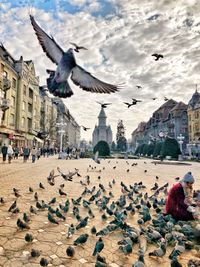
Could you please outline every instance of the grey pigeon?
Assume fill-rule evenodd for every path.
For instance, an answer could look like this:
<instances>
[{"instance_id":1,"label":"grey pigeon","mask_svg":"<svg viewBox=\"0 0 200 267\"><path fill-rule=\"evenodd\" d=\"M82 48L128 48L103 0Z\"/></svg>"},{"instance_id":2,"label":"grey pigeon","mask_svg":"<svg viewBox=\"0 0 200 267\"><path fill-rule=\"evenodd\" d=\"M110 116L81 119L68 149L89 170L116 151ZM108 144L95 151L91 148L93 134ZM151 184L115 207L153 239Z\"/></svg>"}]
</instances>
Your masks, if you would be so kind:
<instances>
[{"instance_id":1,"label":"grey pigeon","mask_svg":"<svg viewBox=\"0 0 200 267\"><path fill-rule=\"evenodd\" d=\"M47 56L51 59L51 61L57 65L56 71L47 70L50 76L47 80L47 85L50 92L55 96L66 98L72 96L73 92L69 84L68 79L71 74L71 79L73 83L83 89L83 90L95 93L107 93L109 94L117 91L121 88L119 86L106 83L98 79L93 76L88 72L78 65L77 65L72 48L69 48L65 53L62 49L56 42L53 37L51 37L44 32L39 26L32 15L30 15L30 20L39 41L39 42Z\"/></svg>"}]
</instances>

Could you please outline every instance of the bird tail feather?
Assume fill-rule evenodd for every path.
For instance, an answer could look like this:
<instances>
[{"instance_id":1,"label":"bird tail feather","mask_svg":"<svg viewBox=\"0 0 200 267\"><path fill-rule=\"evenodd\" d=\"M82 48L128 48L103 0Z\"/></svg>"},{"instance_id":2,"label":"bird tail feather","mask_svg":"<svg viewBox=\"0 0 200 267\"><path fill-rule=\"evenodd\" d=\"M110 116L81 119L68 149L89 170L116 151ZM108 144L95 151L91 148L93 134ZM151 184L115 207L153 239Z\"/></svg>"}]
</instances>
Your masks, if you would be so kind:
<instances>
[{"instance_id":1,"label":"bird tail feather","mask_svg":"<svg viewBox=\"0 0 200 267\"><path fill-rule=\"evenodd\" d=\"M52 72L47 80L47 85L49 92L56 96L60 97L65 98L71 97L73 94L73 92L68 82L69 81L66 81L58 83L54 78L54 73Z\"/></svg>"}]
</instances>

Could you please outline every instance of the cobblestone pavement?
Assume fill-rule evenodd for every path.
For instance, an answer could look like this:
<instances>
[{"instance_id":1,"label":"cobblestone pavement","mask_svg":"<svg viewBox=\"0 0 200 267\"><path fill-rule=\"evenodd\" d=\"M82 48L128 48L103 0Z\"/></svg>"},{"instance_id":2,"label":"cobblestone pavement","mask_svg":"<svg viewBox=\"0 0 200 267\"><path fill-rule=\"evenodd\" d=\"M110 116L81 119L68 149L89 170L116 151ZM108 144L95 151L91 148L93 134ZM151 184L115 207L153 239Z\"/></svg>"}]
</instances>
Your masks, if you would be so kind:
<instances>
[{"instance_id":1,"label":"cobblestone pavement","mask_svg":"<svg viewBox=\"0 0 200 267\"><path fill-rule=\"evenodd\" d=\"M86 187L80 184L80 180L87 181L83 178L89 174L91 183L88 187L90 189L95 185L97 189L100 181L105 187L107 197L110 190L114 196L113 200L117 199L121 193L120 181L128 185L141 181L149 188L155 183L155 175L159 176L159 185L169 182L170 186L175 182L174 178L178 176L182 177L190 169L196 178L195 188L200 188L200 180L199 163L194 163L190 166L153 165L150 160L128 160L129 166L125 160L114 159L108 160L102 160L100 165L97 166L91 159L67 160L59 160L55 157L42 158L35 163L28 162L23 164L22 159L15 160L10 164L4 164L0 163L0 197L4 197L5 203L0 205L0 266L7 267L29 266L32 267L40 266L41 256L49 260L49 266L95 266L96 258L92 256L93 249L98 238L90 233L91 227L95 226L98 231L106 226L113 218L109 217L106 221L102 221L101 214L95 205L92 206L95 218L90 218L88 226L75 232L71 238L67 238L66 234L71 223L77 226L77 221L72 213L72 204L66 215L66 221L59 220L59 225L55 225L48 222L47 215L47 210L41 211L37 210L37 214L30 214L29 209L31 204L35 207L34 193L28 191L30 185L34 191L38 193L39 201L43 200L47 203L54 197L56 197L56 203L52 206L55 210L59 203L64 204L67 198L78 198ZM119 251L117 243L122 237L121 231L116 231L102 238L105 244L105 246L100 256L105 256L109 266L131 266L137 258L138 247L137 243L134 247L133 253L128 257ZM78 167L81 177L75 175L73 182L66 181L60 176L55 178L55 185L52 186L47 183L47 177L53 168L57 174L57 165L66 173ZM69 245L73 246L73 242L79 235L87 232L89 235L88 241L84 245L75 247L75 255L71 260L66 254L66 249ZM145 257L146 266L158 266L159 263L164 267L170 266L168 259L169 251L167 251L166 257L157 261L148 257L149 247ZM18 230L16 223L17 219L23 217L23 211L30 215L29 230ZM13 193L13 187L18 189L21 196L17 200L17 206L21 211L17 214L13 214L7 211L16 198ZM138 214L128 217L127 222L133 225L137 225ZM39 258L30 258L30 252L33 248L39 250L41 254ZM58 193L59 185L63 183L65 184L63 191L67 193L67 196L60 196ZM180 259L184 267L192 254L185 253L183 258ZM26 233L32 234L34 238L33 242L27 243L24 239ZM83 218L88 215L86 209L80 206L80 213ZM115 178L116 183L111 190L107 184ZM88 171L89 164L96 167L97 169ZM45 186L45 189L39 189L39 181ZM138 166L130 166L134 162L138 162ZM88 199L90 196L85 195L84 199ZM147 172L143 172L146 168Z\"/></svg>"}]
</instances>

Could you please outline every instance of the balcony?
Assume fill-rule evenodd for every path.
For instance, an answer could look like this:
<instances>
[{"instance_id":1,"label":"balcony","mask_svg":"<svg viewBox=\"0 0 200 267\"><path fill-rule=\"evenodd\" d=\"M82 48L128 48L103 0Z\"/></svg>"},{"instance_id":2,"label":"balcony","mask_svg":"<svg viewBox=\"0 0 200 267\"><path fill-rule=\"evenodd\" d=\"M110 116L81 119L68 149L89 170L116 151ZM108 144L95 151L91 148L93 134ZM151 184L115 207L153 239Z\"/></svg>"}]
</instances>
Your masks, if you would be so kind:
<instances>
[{"instance_id":1,"label":"balcony","mask_svg":"<svg viewBox=\"0 0 200 267\"><path fill-rule=\"evenodd\" d=\"M0 103L0 108L4 111L8 109L9 109L10 105L10 100L8 99L2 99Z\"/></svg>"},{"instance_id":2,"label":"balcony","mask_svg":"<svg viewBox=\"0 0 200 267\"><path fill-rule=\"evenodd\" d=\"M11 88L11 81L5 77L3 79L3 90L7 91L8 90Z\"/></svg>"}]
</instances>

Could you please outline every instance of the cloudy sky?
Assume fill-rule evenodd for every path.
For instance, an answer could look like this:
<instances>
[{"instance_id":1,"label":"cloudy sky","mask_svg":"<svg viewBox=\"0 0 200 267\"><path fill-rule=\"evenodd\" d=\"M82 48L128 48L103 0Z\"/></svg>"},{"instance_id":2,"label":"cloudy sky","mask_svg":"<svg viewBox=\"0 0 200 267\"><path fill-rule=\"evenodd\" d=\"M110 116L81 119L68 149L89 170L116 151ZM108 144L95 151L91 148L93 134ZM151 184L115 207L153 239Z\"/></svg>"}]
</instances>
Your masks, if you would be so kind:
<instances>
[{"instance_id":1,"label":"cloudy sky","mask_svg":"<svg viewBox=\"0 0 200 267\"><path fill-rule=\"evenodd\" d=\"M148 120L151 115L158 107L164 103L164 97L187 103L200 80L200 0L194 0L100 0L0 0L0 41L17 60L22 54L25 60L33 60L42 85L46 83L46 68L56 68L43 52L30 23L28 13L34 15L37 22L47 33L52 35L63 49L67 50L70 46L69 42L75 42L89 48L76 54L77 63L97 77L107 82L116 84L124 83L124 89L114 94L108 95L94 94L83 91L70 82L74 94L71 98L63 100L78 123L93 129L86 132L81 131L81 137L90 140L101 106L94 101L113 103L106 109L107 121L111 126L115 138L118 119L122 119L126 128L126 137L130 139L132 131L137 127L139 122ZM131 98L142 99L141 103L128 109L123 102L131 102ZM165 57L157 61L150 55L154 53L162 53ZM137 89L136 85L141 85L142 89ZM150 98L157 97L155 101Z\"/></svg>"}]
</instances>

